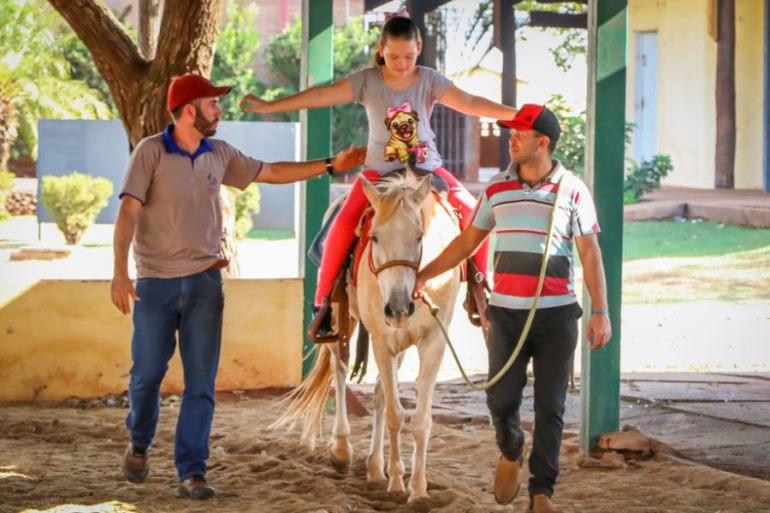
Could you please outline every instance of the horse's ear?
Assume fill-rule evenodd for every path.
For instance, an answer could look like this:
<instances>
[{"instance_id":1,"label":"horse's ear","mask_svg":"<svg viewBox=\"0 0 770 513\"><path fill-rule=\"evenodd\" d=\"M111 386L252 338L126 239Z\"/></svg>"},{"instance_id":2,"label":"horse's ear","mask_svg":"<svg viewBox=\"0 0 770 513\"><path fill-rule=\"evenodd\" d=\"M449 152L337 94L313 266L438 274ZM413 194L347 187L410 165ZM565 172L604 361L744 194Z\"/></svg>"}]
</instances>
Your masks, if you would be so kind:
<instances>
[{"instance_id":1,"label":"horse's ear","mask_svg":"<svg viewBox=\"0 0 770 513\"><path fill-rule=\"evenodd\" d=\"M423 203L426 198L431 190L432 178L432 174L428 174L422 178L419 183L415 193L415 198L419 204Z\"/></svg>"},{"instance_id":2,"label":"horse's ear","mask_svg":"<svg viewBox=\"0 0 770 513\"><path fill-rule=\"evenodd\" d=\"M369 203L376 207L380 199L381 195L379 191L376 188L365 176L361 175L359 178L361 181L362 188L365 195L369 201Z\"/></svg>"}]
</instances>

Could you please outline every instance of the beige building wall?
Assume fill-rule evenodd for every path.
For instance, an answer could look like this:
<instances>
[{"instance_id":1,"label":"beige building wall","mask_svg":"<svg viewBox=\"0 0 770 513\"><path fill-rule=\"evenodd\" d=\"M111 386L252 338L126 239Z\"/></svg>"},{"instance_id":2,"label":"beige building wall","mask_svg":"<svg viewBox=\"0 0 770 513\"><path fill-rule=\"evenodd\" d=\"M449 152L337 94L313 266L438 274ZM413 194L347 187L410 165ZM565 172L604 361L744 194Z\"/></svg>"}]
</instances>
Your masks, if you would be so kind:
<instances>
[{"instance_id":1,"label":"beige building wall","mask_svg":"<svg viewBox=\"0 0 770 513\"><path fill-rule=\"evenodd\" d=\"M93 397L127 390L130 365L131 318L119 313L109 301L110 281L45 280L37 283L22 293L0 304L0 401L60 401L72 396ZM226 280L225 287L225 309L222 348L217 383L217 390L249 389L276 386L295 386L301 381L303 332L302 279L250 280ZM173 357L162 390L169 393L179 393L184 388L178 350Z\"/></svg>"},{"instance_id":2,"label":"beige building wall","mask_svg":"<svg viewBox=\"0 0 770 513\"><path fill-rule=\"evenodd\" d=\"M708 0L629 0L627 99L626 111L629 122L634 120L634 94L636 33L640 31L658 31L657 80L657 153L671 155L674 171L663 183L670 185L705 188L714 188L714 160L716 129L715 82L716 70L716 43L708 34ZM737 0L736 81L737 105L736 188L762 188L762 61L763 55L762 0Z\"/></svg>"}]
</instances>

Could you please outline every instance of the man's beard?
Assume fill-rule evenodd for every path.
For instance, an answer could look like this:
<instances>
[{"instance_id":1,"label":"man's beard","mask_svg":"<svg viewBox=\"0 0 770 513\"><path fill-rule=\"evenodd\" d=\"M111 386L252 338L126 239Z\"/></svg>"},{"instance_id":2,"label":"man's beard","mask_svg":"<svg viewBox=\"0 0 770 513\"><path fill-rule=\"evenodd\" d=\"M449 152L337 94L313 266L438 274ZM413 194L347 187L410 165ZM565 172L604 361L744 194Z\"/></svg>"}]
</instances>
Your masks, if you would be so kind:
<instances>
[{"instance_id":1,"label":"man's beard","mask_svg":"<svg viewBox=\"0 0 770 513\"><path fill-rule=\"evenodd\" d=\"M210 121L206 119L204 115L200 109L197 105L193 105L196 111L196 117L194 123L194 127L205 137L210 137L216 134L216 130L215 126L219 120Z\"/></svg>"}]
</instances>

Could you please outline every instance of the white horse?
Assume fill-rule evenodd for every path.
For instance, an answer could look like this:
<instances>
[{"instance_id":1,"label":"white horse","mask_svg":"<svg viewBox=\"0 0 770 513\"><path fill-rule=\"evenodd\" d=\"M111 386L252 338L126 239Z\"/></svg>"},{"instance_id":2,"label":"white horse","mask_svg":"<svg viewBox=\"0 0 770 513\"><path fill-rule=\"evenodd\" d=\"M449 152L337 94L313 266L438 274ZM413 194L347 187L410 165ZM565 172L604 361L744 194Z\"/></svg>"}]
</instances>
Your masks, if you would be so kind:
<instances>
[{"instance_id":1,"label":"white horse","mask_svg":"<svg viewBox=\"0 0 770 513\"><path fill-rule=\"evenodd\" d=\"M445 343L436 322L426 305L412 300L416 271L422 261L429 261L439 254L460 231L456 220L431 191L430 175L420 179L408 173L386 177L376 187L362 176L363 188L373 210L369 241L362 254L356 286L348 285L351 315L362 322L370 334L379 375L375 386L373 427L370 447L366 463L368 481L388 482L388 492L404 492L404 468L401 456L400 435L406 418L399 399L397 372L403 351L415 344L419 354L420 366L417 381L417 404L411 423L415 441L411 476L408 487L410 501L427 496L426 457L432 423L431 406L436 379L445 348ZM315 365L305 380L292 394L290 407L276 425L304 420L303 437L312 447L321 428L325 403L333 378L335 382L336 414L329 447L332 465L342 473L349 469L353 452L349 439L350 427L347 416L345 383L347 375L346 362L340 360L337 344L322 344ZM439 316L446 326L450 323L460 284L460 270L453 269L429 281L425 288L435 304L441 309ZM384 421L388 427L390 447L386 478L383 453Z\"/></svg>"}]
</instances>

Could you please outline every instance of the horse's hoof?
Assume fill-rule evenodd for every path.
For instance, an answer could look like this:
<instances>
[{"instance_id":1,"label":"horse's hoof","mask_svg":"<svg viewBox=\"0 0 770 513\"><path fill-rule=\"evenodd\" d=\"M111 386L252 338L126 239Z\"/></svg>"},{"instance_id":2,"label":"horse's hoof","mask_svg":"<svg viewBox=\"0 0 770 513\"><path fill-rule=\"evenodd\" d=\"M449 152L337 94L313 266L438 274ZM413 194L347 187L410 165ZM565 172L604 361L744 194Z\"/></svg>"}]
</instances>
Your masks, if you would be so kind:
<instances>
[{"instance_id":1,"label":"horse's hoof","mask_svg":"<svg viewBox=\"0 0 770 513\"><path fill-rule=\"evenodd\" d=\"M367 472L367 480L368 482L379 483L383 483L387 481L387 478L385 474L381 472L377 473L371 473Z\"/></svg>"},{"instance_id":2,"label":"horse's hoof","mask_svg":"<svg viewBox=\"0 0 770 513\"><path fill-rule=\"evenodd\" d=\"M429 495L426 490L425 492L418 492L420 493L413 492L410 494L407 502L411 503L412 502L420 499L429 498Z\"/></svg>"},{"instance_id":3,"label":"horse's hoof","mask_svg":"<svg viewBox=\"0 0 770 513\"><path fill-rule=\"evenodd\" d=\"M389 484L387 492L391 493L404 493L405 489L403 481L395 480L396 481L392 480Z\"/></svg>"},{"instance_id":4,"label":"horse's hoof","mask_svg":"<svg viewBox=\"0 0 770 513\"><path fill-rule=\"evenodd\" d=\"M340 474L345 474L349 471L350 467L350 460L340 460L335 458L333 454L330 454L330 462L335 471Z\"/></svg>"}]
</instances>

